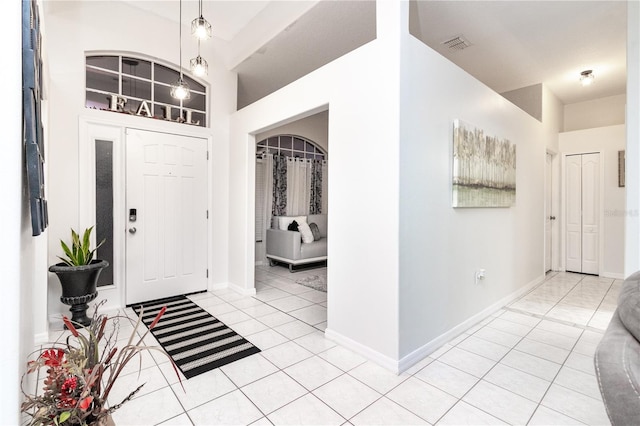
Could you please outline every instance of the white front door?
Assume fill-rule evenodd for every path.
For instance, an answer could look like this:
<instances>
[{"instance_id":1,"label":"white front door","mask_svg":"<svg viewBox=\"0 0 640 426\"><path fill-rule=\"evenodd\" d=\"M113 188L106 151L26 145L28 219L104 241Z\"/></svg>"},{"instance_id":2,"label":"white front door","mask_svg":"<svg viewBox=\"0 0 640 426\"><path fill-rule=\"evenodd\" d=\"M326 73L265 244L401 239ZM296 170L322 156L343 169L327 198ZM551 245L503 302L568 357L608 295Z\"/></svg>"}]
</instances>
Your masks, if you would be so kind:
<instances>
[{"instance_id":1,"label":"white front door","mask_svg":"<svg viewBox=\"0 0 640 426\"><path fill-rule=\"evenodd\" d=\"M599 274L599 153L585 154L566 156L566 271L594 274Z\"/></svg>"},{"instance_id":2,"label":"white front door","mask_svg":"<svg viewBox=\"0 0 640 426\"><path fill-rule=\"evenodd\" d=\"M126 258L126 303L130 304L160 298L206 290L207 286L207 178L206 158L207 143L205 139L131 129L126 130L126 199L127 219Z\"/></svg>"}]
</instances>

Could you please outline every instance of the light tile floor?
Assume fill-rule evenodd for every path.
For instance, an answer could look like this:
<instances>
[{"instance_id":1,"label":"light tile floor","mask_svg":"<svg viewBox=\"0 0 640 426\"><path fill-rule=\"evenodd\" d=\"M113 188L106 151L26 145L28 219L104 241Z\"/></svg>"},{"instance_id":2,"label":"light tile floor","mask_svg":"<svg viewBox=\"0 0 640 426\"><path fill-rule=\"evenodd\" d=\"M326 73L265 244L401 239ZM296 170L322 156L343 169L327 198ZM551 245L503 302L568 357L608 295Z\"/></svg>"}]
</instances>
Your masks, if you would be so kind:
<instances>
[{"instance_id":1,"label":"light tile floor","mask_svg":"<svg viewBox=\"0 0 640 426\"><path fill-rule=\"evenodd\" d=\"M326 267L290 274L286 268L257 267L256 272L257 296L244 298L230 290L221 290L190 296L193 300L258 346L262 352L180 383L165 358L144 354L140 376L134 369L120 380L114 392L121 396L138 384L146 382L142 392L113 414L116 425L148 425L279 424L306 425L435 424L439 425L490 424L566 425L581 424L600 425L609 424L594 375L593 353L614 310L621 281L568 273L549 273L546 281L527 294L466 331L401 375L395 375L358 355L324 338L323 331L326 327L326 294L296 284L294 280L311 275L326 274ZM52 340L60 336L60 331L51 333Z\"/></svg>"}]
</instances>

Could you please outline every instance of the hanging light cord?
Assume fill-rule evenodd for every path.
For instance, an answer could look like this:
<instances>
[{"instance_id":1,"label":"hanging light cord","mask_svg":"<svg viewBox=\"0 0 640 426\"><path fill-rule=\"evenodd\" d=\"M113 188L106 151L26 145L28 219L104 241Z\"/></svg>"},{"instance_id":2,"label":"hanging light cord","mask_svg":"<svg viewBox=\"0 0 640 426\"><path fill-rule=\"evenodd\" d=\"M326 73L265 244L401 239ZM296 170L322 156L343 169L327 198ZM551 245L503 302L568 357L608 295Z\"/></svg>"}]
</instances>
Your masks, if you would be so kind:
<instances>
[{"instance_id":1,"label":"hanging light cord","mask_svg":"<svg viewBox=\"0 0 640 426\"><path fill-rule=\"evenodd\" d=\"M179 56L180 74L180 80L184 79L183 78L182 65L182 52L181 33L182 13L182 0L180 0L179 23L179 44L180 44L179 48L179 52L180 58Z\"/></svg>"}]
</instances>

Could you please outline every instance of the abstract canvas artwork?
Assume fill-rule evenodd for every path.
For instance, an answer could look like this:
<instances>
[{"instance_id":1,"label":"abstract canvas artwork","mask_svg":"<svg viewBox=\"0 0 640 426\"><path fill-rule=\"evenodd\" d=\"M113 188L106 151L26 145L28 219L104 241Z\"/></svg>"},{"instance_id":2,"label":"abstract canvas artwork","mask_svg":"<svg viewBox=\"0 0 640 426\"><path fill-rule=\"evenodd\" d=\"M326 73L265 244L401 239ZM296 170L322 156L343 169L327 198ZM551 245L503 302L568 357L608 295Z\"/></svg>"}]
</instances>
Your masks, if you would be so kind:
<instances>
[{"instance_id":1,"label":"abstract canvas artwork","mask_svg":"<svg viewBox=\"0 0 640 426\"><path fill-rule=\"evenodd\" d=\"M453 134L453 207L509 207L514 205L516 197L516 146L507 139L485 134L484 130L459 120L455 120Z\"/></svg>"}]
</instances>

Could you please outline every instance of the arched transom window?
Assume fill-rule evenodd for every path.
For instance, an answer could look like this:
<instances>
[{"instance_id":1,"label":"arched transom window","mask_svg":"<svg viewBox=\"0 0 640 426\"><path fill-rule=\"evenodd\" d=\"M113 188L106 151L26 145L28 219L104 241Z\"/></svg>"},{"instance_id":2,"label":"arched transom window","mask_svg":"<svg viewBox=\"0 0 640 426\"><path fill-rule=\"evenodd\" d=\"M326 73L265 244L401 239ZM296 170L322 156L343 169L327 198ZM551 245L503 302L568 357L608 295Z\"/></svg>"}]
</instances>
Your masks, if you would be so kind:
<instances>
[{"instance_id":1,"label":"arched transom window","mask_svg":"<svg viewBox=\"0 0 640 426\"><path fill-rule=\"evenodd\" d=\"M86 57L86 108L107 110L180 122L207 127L207 91L204 85L184 74L184 78L191 88L191 99L179 100L170 96L170 87L179 77L179 71L158 63L152 60L122 55L92 55Z\"/></svg>"},{"instance_id":2,"label":"arched transom window","mask_svg":"<svg viewBox=\"0 0 640 426\"><path fill-rule=\"evenodd\" d=\"M294 157L310 159L323 160L327 159L327 155L325 151L312 141L302 137L293 135L276 135L263 140L257 143L257 154L260 155L264 153L269 154L283 155L289 157Z\"/></svg>"}]
</instances>

